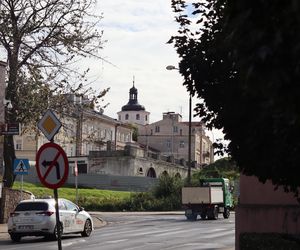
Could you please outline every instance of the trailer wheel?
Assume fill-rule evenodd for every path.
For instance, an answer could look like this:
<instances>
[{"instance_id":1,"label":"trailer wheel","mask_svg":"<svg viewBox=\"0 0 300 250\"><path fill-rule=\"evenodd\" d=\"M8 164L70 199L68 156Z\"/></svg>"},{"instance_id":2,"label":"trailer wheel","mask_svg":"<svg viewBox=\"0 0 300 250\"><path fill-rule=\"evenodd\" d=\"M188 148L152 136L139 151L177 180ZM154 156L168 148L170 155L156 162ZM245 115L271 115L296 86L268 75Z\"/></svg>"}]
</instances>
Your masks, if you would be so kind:
<instances>
[{"instance_id":1,"label":"trailer wheel","mask_svg":"<svg viewBox=\"0 0 300 250\"><path fill-rule=\"evenodd\" d=\"M218 209L219 208L215 207L214 208L209 210L207 215L208 217L208 219L213 220L217 220L218 218Z\"/></svg>"},{"instance_id":2,"label":"trailer wheel","mask_svg":"<svg viewBox=\"0 0 300 250\"><path fill-rule=\"evenodd\" d=\"M226 220L227 219L230 217L230 211L228 207L226 207L224 209L223 216Z\"/></svg>"},{"instance_id":3,"label":"trailer wheel","mask_svg":"<svg viewBox=\"0 0 300 250\"><path fill-rule=\"evenodd\" d=\"M192 221L196 221L197 219L197 214L195 213L191 213L193 214L186 215L187 220Z\"/></svg>"},{"instance_id":4,"label":"trailer wheel","mask_svg":"<svg viewBox=\"0 0 300 250\"><path fill-rule=\"evenodd\" d=\"M200 216L202 220L205 220L207 216L205 212L203 213L201 213Z\"/></svg>"}]
</instances>

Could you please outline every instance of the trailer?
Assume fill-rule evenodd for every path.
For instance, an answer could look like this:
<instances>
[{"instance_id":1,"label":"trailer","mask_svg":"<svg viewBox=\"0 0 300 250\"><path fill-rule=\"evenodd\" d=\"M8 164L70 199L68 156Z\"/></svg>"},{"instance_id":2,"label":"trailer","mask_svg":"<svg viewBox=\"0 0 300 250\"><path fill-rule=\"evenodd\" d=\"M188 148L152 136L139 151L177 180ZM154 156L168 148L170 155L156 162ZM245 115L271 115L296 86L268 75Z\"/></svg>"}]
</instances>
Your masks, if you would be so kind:
<instances>
[{"instance_id":1,"label":"trailer","mask_svg":"<svg viewBox=\"0 0 300 250\"><path fill-rule=\"evenodd\" d=\"M225 178L212 178L210 179L200 179L200 186L192 187L182 187L182 204L185 210L185 215L188 220L196 220L198 215L200 215L201 219L217 219L220 212L226 220L230 215L230 210L233 204L230 185L229 184L229 180Z\"/></svg>"}]
</instances>

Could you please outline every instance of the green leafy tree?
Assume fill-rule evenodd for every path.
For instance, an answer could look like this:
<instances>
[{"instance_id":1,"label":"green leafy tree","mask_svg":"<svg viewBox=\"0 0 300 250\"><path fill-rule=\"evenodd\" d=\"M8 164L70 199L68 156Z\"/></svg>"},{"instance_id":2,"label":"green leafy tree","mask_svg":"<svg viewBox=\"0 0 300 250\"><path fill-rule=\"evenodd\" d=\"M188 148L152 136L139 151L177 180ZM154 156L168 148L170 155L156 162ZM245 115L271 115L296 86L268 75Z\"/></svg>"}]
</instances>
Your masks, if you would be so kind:
<instances>
[{"instance_id":1,"label":"green leafy tree","mask_svg":"<svg viewBox=\"0 0 300 250\"><path fill-rule=\"evenodd\" d=\"M299 43L300 35L297 29L300 25L300 4L296 1L281 1L277 0L270 2L261 0L253 1L215 0L199 1L189 4L182 0L172 0L172 6L176 15L176 19L180 26L178 34L171 39L181 59L179 65L180 71L184 78L184 83L191 94L195 94L205 101L197 105L198 114L208 126L223 130L226 139L230 141L227 150L244 174L257 176L264 183L268 178L276 185L283 185L286 191L291 191L298 195L299 179L300 146L298 138L300 138L300 90L299 79L300 69L299 65L300 51Z\"/></svg>"},{"instance_id":2,"label":"green leafy tree","mask_svg":"<svg viewBox=\"0 0 300 250\"><path fill-rule=\"evenodd\" d=\"M87 90L83 90L86 83L88 70L82 71L75 67L74 63L85 57L91 56L102 59L97 55L103 44L102 33L97 30L97 24L102 18L91 13L95 5L95 0L70 1L58 0L2 0L0 4L0 43L6 52L7 56L8 72L6 94L6 99L11 100L13 109L8 112L6 117L9 122L19 122L23 124L36 126L36 122L45 109L50 108L58 111L65 107L66 101L63 94L69 92L85 94ZM13 136L4 136L5 186L11 187L13 183L12 165L15 158Z\"/></svg>"},{"instance_id":3,"label":"green leafy tree","mask_svg":"<svg viewBox=\"0 0 300 250\"><path fill-rule=\"evenodd\" d=\"M204 167L200 170L196 172L192 175L192 182L198 184L199 184L199 180L202 178L227 178L231 180L232 181L236 180L239 176L239 170L235 163L231 158L227 157L219 159L217 161Z\"/></svg>"}]
</instances>

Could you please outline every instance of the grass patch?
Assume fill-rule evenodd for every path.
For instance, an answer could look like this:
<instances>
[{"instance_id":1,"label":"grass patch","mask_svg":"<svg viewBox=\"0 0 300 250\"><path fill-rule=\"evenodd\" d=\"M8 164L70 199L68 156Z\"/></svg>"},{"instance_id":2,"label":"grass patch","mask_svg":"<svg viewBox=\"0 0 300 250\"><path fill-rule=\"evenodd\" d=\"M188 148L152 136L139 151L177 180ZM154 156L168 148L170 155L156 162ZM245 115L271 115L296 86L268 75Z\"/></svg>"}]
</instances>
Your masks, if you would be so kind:
<instances>
[{"instance_id":1,"label":"grass patch","mask_svg":"<svg viewBox=\"0 0 300 250\"><path fill-rule=\"evenodd\" d=\"M79 205L85 207L86 210L99 210L97 209L103 210L101 206L108 207L113 207L117 204L122 204L126 202L130 199L132 192L120 191L102 190L90 188L78 188L78 195ZM54 197L53 190L45 187L40 184L25 183L24 181L23 185L23 189L30 192L34 194L36 198L40 198L48 196ZM58 189L58 198L64 198L70 200L74 202L76 201L76 191L75 187L62 187ZM16 189L21 189L21 182L15 182L13 188ZM108 209L103 209L106 211Z\"/></svg>"},{"instance_id":2,"label":"grass patch","mask_svg":"<svg viewBox=\"0 0 300 250\"><path fill-rule=\"evenodd\" d=\"M181 210L181 193L182 181L175 177L167 176L163 176L159 179L159 183L148 192L130 192L120 191L102 190L91 188L78 188L78 205L89 211L156 211ZM24 183L23 190L26 190L34 194L36 198L39 198L47 196L53 196L53 190L45 187L39 184ZM58 197L69 199L75 203L76 199L76 191L75 187L69 186L65 186L58 189ZM21 182L15 182L13 188L17 189L21 188Z\"/></svg>"}]
</instances>

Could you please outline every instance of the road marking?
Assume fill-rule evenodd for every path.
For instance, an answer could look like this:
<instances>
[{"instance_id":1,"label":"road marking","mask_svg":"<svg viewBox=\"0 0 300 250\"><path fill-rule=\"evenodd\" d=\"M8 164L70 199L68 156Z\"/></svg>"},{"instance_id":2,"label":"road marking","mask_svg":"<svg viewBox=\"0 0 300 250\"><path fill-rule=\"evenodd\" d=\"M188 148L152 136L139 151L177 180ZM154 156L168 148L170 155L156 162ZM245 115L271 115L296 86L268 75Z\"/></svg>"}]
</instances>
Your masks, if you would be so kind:
<instances>
[{"instance_id":1,"label":"road marking","mask_svg":"<svg viewBox=\"0 0 300 250\"><path fill-rule=\"evenodd\" d=\"M79 240L74 240L70 242L62 242L62 246L65 247L66 247L79 243L86 242L86 240L82 239L77 239Z\"/></svg>"},{"instance_id":2,"label":"road marking","mask_svg":"<svg viewBox=\"0 0 300 250\"><path fill-rule=\"evenodd\" d=\"M216 233L202 234L201 238L206 239L215 238L224 236L232 234L232 232L235 232L235 230L225 230L225 228L223 232Z\"/></svg>"},{"instance_id":3,"label":"road marking","mask_svg":"<svg viewBox=\"0 0 300 250\"><path fill-rule=\"evenodd\" d=\"M172 231L176 231L177 234L178 231L182 231L182 228L178 227L179 228L173 228L171 231L170 229L156 230L148 231L134 234L134 236L148 235L149 233L149 235L156 234L163 235L160 233L164 233Z\"/></svg>"},{"instance_id":4,"label":"road marking","mask_svg":"<svg viewBox=\"0 0 300 250\"><path fill-rule=\"evenodd\" d=\"M120 239L120 240L106 241L102 242L104 243L113 244L122 242L127 241L129 240L127 239Z\"/></svg>"}]
</instances>

